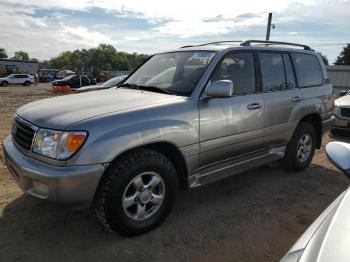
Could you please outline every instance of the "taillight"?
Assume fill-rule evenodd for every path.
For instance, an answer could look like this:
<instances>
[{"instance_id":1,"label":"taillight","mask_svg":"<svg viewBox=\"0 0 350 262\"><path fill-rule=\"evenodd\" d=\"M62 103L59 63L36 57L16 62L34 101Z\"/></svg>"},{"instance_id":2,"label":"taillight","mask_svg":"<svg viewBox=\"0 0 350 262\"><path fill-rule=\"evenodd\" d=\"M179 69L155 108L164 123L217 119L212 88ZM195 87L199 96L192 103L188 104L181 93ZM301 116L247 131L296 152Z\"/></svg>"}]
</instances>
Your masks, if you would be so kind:
<instances>
[{"instance_id":1,"label":"taillight","mask_svg":"<svg viewBox=\"0 0 350 262\"><path fill-rule=\"evenodd\" d=\"M332 111L335 111L336 108L335 103L335 95L333 92L333 95L331 99L332 100L331 103L332 103L331 108Z\"/></svg>"}]
</instances>

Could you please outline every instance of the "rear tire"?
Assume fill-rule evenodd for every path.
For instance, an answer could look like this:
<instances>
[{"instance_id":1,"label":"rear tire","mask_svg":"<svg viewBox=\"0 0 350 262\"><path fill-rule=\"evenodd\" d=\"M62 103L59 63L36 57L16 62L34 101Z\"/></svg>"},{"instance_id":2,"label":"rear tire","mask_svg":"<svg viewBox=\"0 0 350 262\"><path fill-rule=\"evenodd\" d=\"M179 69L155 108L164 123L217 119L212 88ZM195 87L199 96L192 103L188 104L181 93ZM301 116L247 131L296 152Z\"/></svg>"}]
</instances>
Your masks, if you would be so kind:
<instances>
[{"instance_id":1,"label":"rear tire","mask_svg":"<svg viewBox=\"0 0 350 262\"><path fill-rule=\"evenodd\" d=\"M127 154L123 157L110 165L103 178L98 189L95 202L95 210L97 217L103 226L109 230L124 236L133 236L145 233L155 228L163 222L171 210L175 201L178 184L176 171L170 160L158 152L146 149L141 149Z\"/></svg>"},{"instance_id":2,"label":"rear tire","mask_svg":"<svg viewBox=\"0 0 350 262\"><path fill-rule=\"evenodd\" d=\"M316 130L313 125L307 122L301 122L297 127L287 147L284 158L281 160L281 164L288 170L293 171L301 171L307 168L311 162L314 154L317 138Z\"/></svg>"},{"instance_id":3,"label":"rear tire","mask_svg":"<svg viewBox=\"0 0 350 262\"><path fill-rule=\"evenodd\" d=\"M7 81L3 81L2 83L1 81L1 86L5 86L4 87L8 86L8 82Z\"/></svg>"}]
</instances>

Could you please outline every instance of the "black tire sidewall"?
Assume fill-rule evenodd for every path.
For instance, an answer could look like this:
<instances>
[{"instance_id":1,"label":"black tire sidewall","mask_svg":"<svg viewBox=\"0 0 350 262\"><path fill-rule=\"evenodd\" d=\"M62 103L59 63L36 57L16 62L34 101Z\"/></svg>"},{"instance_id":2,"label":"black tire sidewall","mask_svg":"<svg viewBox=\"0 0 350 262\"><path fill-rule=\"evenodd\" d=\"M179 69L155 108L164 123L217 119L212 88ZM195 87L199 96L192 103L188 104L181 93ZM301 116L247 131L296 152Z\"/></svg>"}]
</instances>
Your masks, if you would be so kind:
<instances>
[{"instance_id":1,"label":"black tire sidewall","mask_svg":"<svg viewBox=\"0 0 350 262\"><path fill-rule=\"evenodd\" d=\"M175 170L172 166L167 165L163 165L163 160L158 163L148 160L148 162L142 161L141 163L133 165L126 170L124 169L120 171L123 172L122 176L118 176L117 179L112 179L108 182L109 184L108 189L105 193L104 206L104 210L106 221L112 230L123 235L137 235L149 231L161 223L166 217L173 205L176 196L177 186L177 178ZM161 176L165 185L165 196L161 205L157 212L151 217L142 221L137 221L133 220L126 215L122 205L122 200L125 189L132 179L141 173L146 172L147 171L151 171L155 172Z\"/></svg>"},{"instance_id":2,"label":"black tire sidewall","mask_svg":"<svg viewBox=\"0 0 350 262\"><path fill-rule=\"evenodd\" d=\"M7 81L3 81L2 83L1 81L1 86L5 86L4 87L8 86L8 82Z\"/></svg>"},{"instance_id":3,"label":"black tire sidewall","mask_svg":"<svg viewBox=\"0 0 350 262\"><path fill-rule=\"evenodd\" d=\"M26 86L30 86L31 84L31 82L27 81L25 81L24 84Z\"/></svg>"},{"instance_id":4,"label":"black tire sidewall","mask_svg":"<svg viewBox=\"0 0 350 262\"><path fill-rule=\"evenodd\" d=\"M300 171L306 169L310 164L314 155L316 144L317 135L315 129L312 124L305 122L303 122L298 125L297 129L296 129L290 144L289 144L287 149L286 156L287 159L284 160L288 163L286 163L288 169L296 171ZM312 142L312 146L311 151L307 160L303 161L300 161L297 156L298 146L300 139L306 134L310 135Z\"/></svg>"}]
</instances>

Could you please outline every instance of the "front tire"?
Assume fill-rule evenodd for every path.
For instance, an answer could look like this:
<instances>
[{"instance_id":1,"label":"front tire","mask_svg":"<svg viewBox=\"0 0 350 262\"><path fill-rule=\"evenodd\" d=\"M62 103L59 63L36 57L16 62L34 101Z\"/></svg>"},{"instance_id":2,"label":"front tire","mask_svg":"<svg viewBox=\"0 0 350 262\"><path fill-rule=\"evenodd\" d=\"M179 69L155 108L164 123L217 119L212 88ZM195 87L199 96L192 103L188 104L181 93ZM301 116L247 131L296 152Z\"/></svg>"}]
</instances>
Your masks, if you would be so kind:
<instances>
[{"instance_id":1,"label":"front tire","mask_svg":"<svg viewBox=\"0 0 350 262\"><path fill-rule=\"evenodd\" d=\"M110 165L99 187L96 198L95 205L95 210L97 217L104 227L123 236L135 236L152 230L163 222L171 210L175 201L178 184L176 171L171 161L161 154L155 151L146 149L141 149L127 154L123 157Z\"/></svg>"},{"instance_id":2,"label":"front tire","mask_svg":"<svg viewBox=\"0 0 350 262\"><path fill-rule=\"evenodd\" d=\"M287 170L294 171L301 171L307 168L311 162L314 154L317 136L315 129L313 125L307 122L301 122L297 127L289 143L284 157L281 161L281 163Z\"/></svg>"},{"instance_id":3,"label":"front tire","mask_svg":"<svg viewBox=\"0 0 350 262\"><path fill-rule=\"evenodd\" d=\"M24 86L30 86L31 84L31 82L29 81L25 81Z\"/></svg>"},{"instance_id":4,"label":"front tire","mask_svg":"<svg viewBox=\"0 0 350 262\"><path fill-rule=\"evenodd\" d=\"M1 86L5 87L8 86L8 82L7 81L3 81L2 83L1 81Z\"/></svg>"}]
</instances>

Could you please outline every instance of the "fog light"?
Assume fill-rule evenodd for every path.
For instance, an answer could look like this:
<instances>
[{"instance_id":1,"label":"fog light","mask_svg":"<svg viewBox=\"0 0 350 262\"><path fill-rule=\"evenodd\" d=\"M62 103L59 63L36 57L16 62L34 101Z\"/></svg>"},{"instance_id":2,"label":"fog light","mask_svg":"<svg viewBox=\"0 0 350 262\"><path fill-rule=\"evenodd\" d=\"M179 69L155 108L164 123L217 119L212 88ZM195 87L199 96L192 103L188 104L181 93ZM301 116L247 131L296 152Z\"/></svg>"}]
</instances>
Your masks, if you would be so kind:
<instances>
[{"instance_id":1,"label":"fog light","mask_svg":"<svg viewBox=\"0 0 350 262\"><path fill-rule=\"evenodd\" d=\"M43 183L36 180L34 180L32 186L33 186L33 190L34 192L42 197L48 197L49 191L49 189L47 185Z\"/></svg>"}]
</instances>

